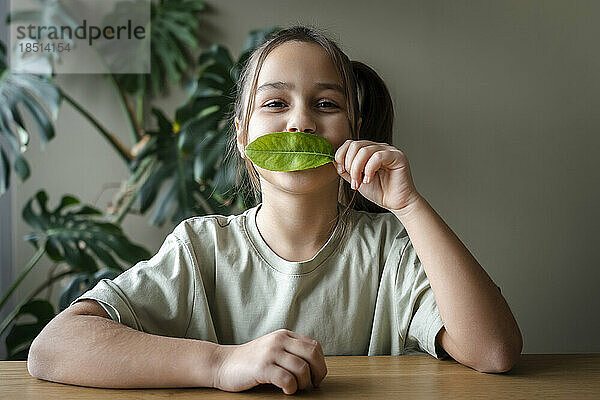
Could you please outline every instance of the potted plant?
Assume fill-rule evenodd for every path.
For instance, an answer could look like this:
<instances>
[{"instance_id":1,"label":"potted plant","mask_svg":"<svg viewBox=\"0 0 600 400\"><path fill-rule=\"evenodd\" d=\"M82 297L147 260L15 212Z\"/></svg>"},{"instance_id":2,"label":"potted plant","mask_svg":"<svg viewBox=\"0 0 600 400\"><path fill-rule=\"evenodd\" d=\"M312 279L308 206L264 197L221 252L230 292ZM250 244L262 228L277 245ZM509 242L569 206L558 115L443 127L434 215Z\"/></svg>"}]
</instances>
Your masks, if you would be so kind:
<instances>
[{"instance_id":1,"label":"potted plant","mask_svg":"<svg viewBox=\"0 0 600 400\"><path fill-rule=\"evenodd\" d=\"M64 310L71 302L104 278L112 279L133 264L150 256L148 250L128 240L120 226L128 214L134 212L147 215L151 224L177 223L188 217L216 213L235 214L252 205L245 193L232 191L238 178L230 161L224 158L230 127L228 123L239 74L252 49L278 28L250 31L240 56L235 60L224 46L214 45L198 53L199 15L206 7L202 0L161 0L151 5L151 73L144 75L110 74L105 77L118 91L130 124L131 147L122 143L96 117L61 88L51 76L12 73L6 63L6 47L0 43L0 131L8 145L0 147L0 196L10 184L11 169L22 180L28 179L30 167L23 155L34 130L23 123L22 112L29 113L43 144L50 142L56 133L53 125L60 107L66 102L80 113L106 140L127 166L129 173L113 203L104 211L80 202L75 195L64 195L56 207L48 207L48 195L41 189L23 206L22 217L33 231L24 238L37 248L35 254L0 300L0 311L14 291L42 257L47 256L56 264L66 264L69 269L58 274L51 274L47 280L16 306L0 324L0 334L10 328L6 341L9 360L26 360L31 341L57 313L52 303L35 297L63 277L70 276L70 282L61 294L57 312ZM171 116L151 105L154 98L165 93L172 84L182 84L188 88L189 97ZM55 2L45 2L45 12L31 11L9 15L10 22L52 17L67 20L69 12ZM34 316L36 323L23 323L19 320L26 315Z\"/></svg>"}]
</instances>

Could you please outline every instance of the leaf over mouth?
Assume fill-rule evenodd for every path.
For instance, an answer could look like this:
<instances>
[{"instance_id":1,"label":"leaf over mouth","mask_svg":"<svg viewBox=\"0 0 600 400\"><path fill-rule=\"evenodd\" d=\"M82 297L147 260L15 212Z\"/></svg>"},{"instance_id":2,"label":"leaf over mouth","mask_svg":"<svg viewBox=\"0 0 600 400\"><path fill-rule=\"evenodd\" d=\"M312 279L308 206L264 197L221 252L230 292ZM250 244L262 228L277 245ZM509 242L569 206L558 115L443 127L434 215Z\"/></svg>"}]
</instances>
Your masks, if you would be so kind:
<instances>
[{"instance_id":1,"label":"leaf over mouth","mask_svg":"<svg viewBox=\"0 0 600 400\"><path fill-rule=\"evenodd\" d=\"M335 151L332 144L327 140L317 135L303 132L274 132L259 137L247 145L245 149L246 155L251 161L261 168L274 171L295 171L318 167L334 160Z\"/></svg>"}]
</instances>

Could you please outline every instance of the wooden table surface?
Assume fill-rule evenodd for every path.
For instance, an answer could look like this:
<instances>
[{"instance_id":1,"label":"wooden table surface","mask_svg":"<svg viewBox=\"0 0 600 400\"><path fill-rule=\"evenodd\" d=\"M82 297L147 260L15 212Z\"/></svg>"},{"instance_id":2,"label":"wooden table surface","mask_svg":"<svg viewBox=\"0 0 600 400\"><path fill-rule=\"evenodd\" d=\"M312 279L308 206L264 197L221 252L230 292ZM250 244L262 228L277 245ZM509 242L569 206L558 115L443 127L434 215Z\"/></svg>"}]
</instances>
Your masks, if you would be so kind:
<instances>
[{"instance_id":1,"label":"wooden table surface","mask_svg":"<svg viewBox=\"0 0 600 400\"><path fill-rule=\"evenodd\" d=\"M450 360L439 361L430 356L374 357L357 356L327 357L328 374L319 388L312 388L296 392L293 396L305 398L344 399L470 399L474 398L547 399L600 399L600 354L571 354L567 355L523 355L518 363L510 372L502 374L490 374L480 373ZM39 380L30 376L27 370L25 361L0 361L0 399L61 399L160 399L164 398L195 399L290 398L274 385L261 385L244 392L232 393L206 388L130 389L103 389L61 384Z\"/></svg>"}]
</instances>

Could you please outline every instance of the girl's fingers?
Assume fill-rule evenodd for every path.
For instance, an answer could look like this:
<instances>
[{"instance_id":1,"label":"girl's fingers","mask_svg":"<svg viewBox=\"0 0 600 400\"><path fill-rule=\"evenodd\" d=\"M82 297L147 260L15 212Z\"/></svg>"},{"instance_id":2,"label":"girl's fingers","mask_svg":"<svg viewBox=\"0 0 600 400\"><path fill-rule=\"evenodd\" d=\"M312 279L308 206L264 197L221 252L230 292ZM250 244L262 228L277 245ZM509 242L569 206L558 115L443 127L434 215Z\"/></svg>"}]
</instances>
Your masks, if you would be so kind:
<instances>
[{"instance_id":1,"label":"girl's fingers","mask_svg":"<svg viewBox=\"0 0 600 400\"><path fill-rule=\"evenodd\" d=\"M352 189L358 189L363 179L362 175L366 164L372 155L381 149L381 145L375 144L366 145L358 149L354 157L351 161L351 166L349 170L353 185Z\"/></svg>"},{"instance_id":2,"label":"girl's fingers","mask_svg":"<svg viewBox=\"0 0 600 400\"><path fill-rule=\"evenodd\" d=\"M351 172L352 163L356 155L361 147L365 146L365 141L351 141L347 148L343 162L344 167L345 171Z\"/></svg>"},{"instance_id":3,"label":"girl's fingers","mask_svg":"<svg viewBox=\"0 0 600 400\"><path fill-rule=\"evenodd\" d=\"M285 351L276 358L276 364L290 372L294 375L297 382L297 389L304 389L308 387L314 379L311 375L311 369L309 364L301 358L288 352Z\"/></svg>"},{"instance_id":4,"label":"girl's fingers","mask_svg":"<svg viewBox=\"0 0 600 400\"><path fill-rule=\"evenodd\" d=\"M319 342L310 337L310 336L299 333L294 331L288 330L287 331L287 335L291 337L296 339L301 340L309 344L314 344L312 343L316 342L318 350L320 350L321 354L323 354L322 348Z\"/></svg>"},{"instance_id":5,"label":"girl's fingers","mask_svg":"<svg viewBox=\"0 0 600 400\"><path fill-rule=\"evenodd\" d=\"M334 157L335 161L338 166L342 166L342 168L344 168L346 153L350 144L352 143L352 140L346 140L337 150Z\"/></svg>"},{"instance_id":6,"label":"girl's fingers","mask_svg":"<svg viewBox=\"0 0 600 400\"><path fill-rule=\"evenodd\" d=\"M364 169L364 178L363 183L367 184L372 182L375 174L384 164L387 158L392 157L391 153L381 150L373 153L367 162Z\"/></svg>"},{"instance_id":7,"label":"girl's fingers","mask_svg":"<svg viewBox=\"0 0 600 400\"><path fill-rule=\"evenodd\" d=\"M394 151L396 148L387 144L363 140L356 141L352 140L346 140L337 150L334 158L336 166L342 170L338 169L339 174L346 180L351 183L353 189L357 190L363 182L366 184L371 183L374 178L375 173L381 168L385 166L392 166L400 161Z\"/></svg>"},{"instance_id":8,"label":"girl's fingers","mask_svg":"<svg viewBox=\"0 0 600 400\"><path fill-rule=\"evenodd\" d=\"M363 146L367 144L372 144L375 142L365 141L357 141L348 139L339 147L334 158L338 164L342 165L346 171L350 171L351 163L352 160L357 151Z\"/></svg>"},{"instance_id":9,"label":"girl's fingers","mask_svg":"<svg viewBox=\"0 0 600 400\"><path fill-rule=\"evenodd\" d=\"M294 375L289 371L276 364L270 364L265 372L266 376L263 383L269 383L279 387L283 390L285 394L292 394L296 392L298 388L298 384L296 379Z\"/></svg>"},{"instance_id":10,"label":"girl's fingers","mask_svg":"<svg viewBox=\"0 0 600 400\"><path fill-rule=\"evenodd\" d=\"M305 361L310 368L308 376L316 386L324 379L327 373L327 369L322 349L319 343L311 339L311 344L302 340L294 338L290 338L290 340L286 341L284 345L285 351L298 357Z\"/></svg>"}]
</instances>

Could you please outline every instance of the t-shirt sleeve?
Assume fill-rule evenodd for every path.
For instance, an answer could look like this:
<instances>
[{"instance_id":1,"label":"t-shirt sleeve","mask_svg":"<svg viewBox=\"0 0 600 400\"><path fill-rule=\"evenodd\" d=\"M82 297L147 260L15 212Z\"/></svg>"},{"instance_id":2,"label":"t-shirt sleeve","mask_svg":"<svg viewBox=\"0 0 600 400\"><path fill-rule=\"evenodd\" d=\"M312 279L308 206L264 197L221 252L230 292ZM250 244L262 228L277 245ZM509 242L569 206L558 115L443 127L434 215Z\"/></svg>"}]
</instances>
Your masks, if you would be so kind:
<instances>
[{"instance_id":1,"label":"t-shirt sleeve","mask_svg":"<svg viewBox=\"0 0 600 400\"><path fill-rule=\"evenodd\" d=\"M396 281L396 302L398 313L398 329L404 341L404 354L420 353L425 352L439 359L443 359L449 356L436 342L436 336L443 326L443 322L439 313L433 292L423 267L409 239L405 237L405 242L401 255Z\"/></svg>"},{"instance_id":2,"label":"t-shirt sleeve","mask_svg":"<svg viewBox=\"0 0 600 400\"><path fill-rule=\"evenodd\" d=\"M75 300L71 304L83 299L92 299L98 301L105 309L113 320L140 331L163 336L184 337L188 327L194 302L196 263L188 243L173 234L169 234L159 250L151 259L139 262L112 280L103 279L94 287Z\"/></svg>"}]
</instances>

